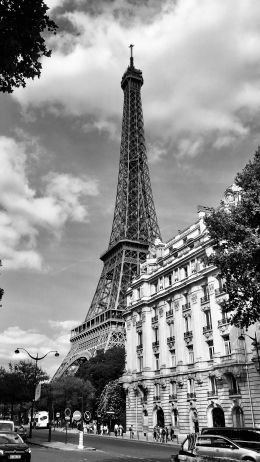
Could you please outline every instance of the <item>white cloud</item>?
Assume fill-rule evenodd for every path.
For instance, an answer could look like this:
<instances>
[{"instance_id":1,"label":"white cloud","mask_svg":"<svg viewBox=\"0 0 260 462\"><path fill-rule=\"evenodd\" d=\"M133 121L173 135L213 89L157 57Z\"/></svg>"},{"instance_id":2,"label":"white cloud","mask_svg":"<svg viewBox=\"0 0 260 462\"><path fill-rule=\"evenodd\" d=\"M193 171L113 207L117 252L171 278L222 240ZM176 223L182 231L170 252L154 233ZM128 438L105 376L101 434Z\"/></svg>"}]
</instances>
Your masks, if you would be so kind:
<instances>
[{"instance_id":1,"label":"white cloud","mask_svg":"<svg viewBox=\"0 0 260 462\"><path fill-rule=\"evenodd\" d=\"M34 357L38 356L41 357L51 350L58 351L60 356L57 358L51 353L46 356L42 362L39 362L39 366L48 373L50 377L52 377L69 350L70 329L79 324L79 322L74 320L56 321L51 321L50 319L49 324L52 329L48 335L40 333L39 330L33 329L24 330L17 326L11 326L0 333L1 338L0 349L0 361L1 365L7 368L9 361L31 360L27 353L21 350L19 354L15 354L14 351L18 348L24 348Z\"/></svg>"},{"instance_id":2,"label":"white cloud","mask_svg":"<svg viewBox=\"0 0 260 462\"><path fill-rule=\"evenodd\" d=\"M79 10L63 11L62 16L70 21L77 33L63 31L50 40L55 50L52 57L45 59L41 79L28 84L27 88L17 90L14 95L25 108L45 106L46 110L56 106L56 110L75 115L91 115L92 127L110 131L116 119L120 121L122 103L119 86L119 80L128 62L128 44L134 42L135 65L144 71L145 85L143 95L145 120L147 128L158 142L177 147L188 140L192 147L199 143L203 150L205 136L217 148L240 137L244 137L250 130L246 114L254 115L258 111L260 102L260 32L259 28L260 14L260 4L258 0L251 0L250 7L246 0L231 0L227 2L216 0L181 0L174 2L165 0L163 9L155 14L155 3L151 1L145 6L132 6L131 16L124 1L100 2L95 15L88 12L87 4L83 12L83 2L78 2ZM194 155L194 151L186 150L186 156Z\"/></svg>"},{"instance_id":3,"label":"white cloud","mask_svg":"<svg viewBox=\"0 0 260 462\"><path fill-rule=\"evenodd\" d=\"M47 177L43 178L43 190L41 194L30 186L28 168L28 147L26 141L20 142L1 136L0 141L0 159L1 163L0 180L0 254L6 269L26 268L42 269L43 264L42 257L37 247L39 234L41 230L45 229L58 235L63 229L67 221L73 221L82 222L88 219L87 205L85 199L88 196L98 195L97 181L85 177L77 178L67 174L50 173Z\"/></svg>"}]
</instances>

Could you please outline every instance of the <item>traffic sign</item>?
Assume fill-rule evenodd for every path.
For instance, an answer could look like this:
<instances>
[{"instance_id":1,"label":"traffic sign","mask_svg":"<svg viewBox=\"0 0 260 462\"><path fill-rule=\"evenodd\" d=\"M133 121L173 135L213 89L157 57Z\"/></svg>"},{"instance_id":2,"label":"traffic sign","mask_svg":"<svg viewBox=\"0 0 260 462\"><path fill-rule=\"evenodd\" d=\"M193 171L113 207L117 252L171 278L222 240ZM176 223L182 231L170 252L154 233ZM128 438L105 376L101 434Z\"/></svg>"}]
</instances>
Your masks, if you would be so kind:
<instances>
[{"instance_id":1,"label":"traffic sign","mask_svg":"<svg viewBox=\"0 0 260 462\"><path fill-rule=\"evenodd\" d=\"M68 421L70 420L70 416L65 416L65 420Z\"/></svg>"},{"instance_id":2,"label":"traffic sign","mask_svg":"<svg viewBox=\"0 0 260 462\"><path fill-rule=\"evenodd\" d=\"M81 420L82 415L81 412L76 410L76 412L75 410L73 414L73 418L76 422L77 421Z\"/></svg>"},{"instance_id":3,"label":"traffic sign","mask_svg":"<svg viewBox=\"0 0 260 462\"><path fill-rule=\"evenodd\" d=\"M91 413L88 411L86 411L85 410L84 415L85 420L90 420L91 418Z\"/></svg>"},{"instance_id":4,"label":"traffic sign","mask_svg":"<svg viewBox=\"0 0 260 462\"><path fill-rule=\"evenodd\" d=\"M66 417L70 417L71 415L71 409L70 408L66 408L64 412L65 416Z\"/></svg>"},{"instance_id":5,"label":"traffic sign","mask_svg":"<svg viewBox=\"0 0 260 462\"><path fill-rule=\"evenodd\" d=\"M57 419L59 416L60 418L60 413L58 411L56 414Z\"/></svg>"}]
</instances>

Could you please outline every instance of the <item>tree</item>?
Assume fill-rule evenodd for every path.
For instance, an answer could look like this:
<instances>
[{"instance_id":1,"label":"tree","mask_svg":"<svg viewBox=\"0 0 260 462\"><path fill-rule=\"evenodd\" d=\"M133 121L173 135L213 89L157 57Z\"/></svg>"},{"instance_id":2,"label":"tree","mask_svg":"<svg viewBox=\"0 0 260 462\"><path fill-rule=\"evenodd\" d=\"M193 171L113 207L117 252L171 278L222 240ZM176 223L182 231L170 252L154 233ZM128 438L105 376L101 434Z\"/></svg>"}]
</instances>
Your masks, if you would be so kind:
<instances>
[{"instance_id":1,"label":"tree","mask_svg":"<svg viewBox=\"0 0 260 462\"><path fill-rule=\"evenodd\" d=\"M236 175L235 184L239 189L239 199L237 203L227 206L224 202L206 218L205 222L214 245L214 254L210 257L211 262L219 268L221 278L225 279L226 290L228 294L228 300L224 302L224 308L229 314L231 323L241 328L246 327L259 320L260 314L260 148L258 148L252 161L248 163L242 171Z\"/></svg>"},{"instance_id":2,"label":"tree","mask_svg":"<svg viewBox=\"0 0 260 462\"><path fill-rule=\"evenodd\" d=\"M98 412L103 418L107 418L110 414L112 412L113 419L118 420L124 420L125 416L126 400L124 391L122 386L117 378L117 380L111 381L105 386L101 394L99 399Z\"/></svg>"},{"instance_id":3,"label":"tree","mask_svg":"<svg viewBox=\"0 0 260 462\"><path fill-rule=\"evenodd\" d=\"M77 409L78 410L82 410L82 397L83 399L83 405L84 411L88 409L92 410L95 397L95 390L92 384L87 379L86 381L81 378L76 377L72 376L64 376L51 383L51 389L54 408L62 412L67 407L71 408L72 411Z\"/></svg>"},{"instance_id":4,"label":"tree","mask_svg":"<svg viewBox=\"0 0 260 462\"><path fill-rule=\"evenodd\" d=\"M25 87L26 83L25 79L40 77L42 65L40 60L43 56L50 57L51 51L46 47L45 40L42 34L45 30L55 33L57 26L47 15L48 8L43 0L0 0L0 41L1 45L0 50L0 91L11 93L15 87Z\"/></svg>"},{"instance_id":5,"label":"tree","mask_svg":"<svg viewBox=\"0 0 260 462\"><path fill-rule=\"evenodd\" d=\"M79 368L76 375L79 377L90 380L92 384L96 390L97 398L101 393L106 384L112 380L118 379L123 373L125 365L125 349L122 347L113 347L105 352L102 350L98 350L95 356L82 364Z\"/></svg>"},{"instance_id":6,"label":"tree","mask_svg":"<svg viewBox=\"0 0 260 462\"><path fill-rule=\"evenodd\" d=\"M17 363L9 363L8 370L1 368L0 373L0 399L2 404L10 407L10 412L12 417L14 410L14 405L22 405L25 403L31 403L35 389L35 366L33 362L29 361L21 361ZM48 379L48 375L41 369L37 367L36 374L36 378L37 382L43 381Z\"/></svg>"}]
</instances>

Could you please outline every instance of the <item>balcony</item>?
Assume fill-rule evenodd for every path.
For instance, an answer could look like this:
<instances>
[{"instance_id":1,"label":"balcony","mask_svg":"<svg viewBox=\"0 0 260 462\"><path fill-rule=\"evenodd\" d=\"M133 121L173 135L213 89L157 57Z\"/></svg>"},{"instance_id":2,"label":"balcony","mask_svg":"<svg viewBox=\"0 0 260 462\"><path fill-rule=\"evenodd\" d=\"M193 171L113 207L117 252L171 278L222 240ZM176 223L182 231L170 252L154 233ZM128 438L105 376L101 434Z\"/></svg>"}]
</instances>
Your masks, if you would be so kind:
<instances>
[{"instance_id":1,"label":"balcony","mask_svg":"<svg viewBox=\"0 0 260 462\"><path fill-rule=\"evenodd\" d=\"M196 393L194 392L192 393L187 393L187 400L189 400L194 399L192 400L196 399Z\"/></svg>"},{"instance_id":2,"label":"balcony","mask_svg":"<svg viewBox=\"0 0 260 462\"><path fill-rule=\"evenodd\" d=\"M212 325L207 325L203 327L203 334L207 332L212 331Z\"/></svg>"},{"instance_id":3,"label":"balcony","mask_svg":"<svg viewBox=\"0 0 260 462\"><path fill-rule=\"evenodd\" d=\"M140 320L136 322L136 328L142 328L142 320Z\"/></svg>"},{"instance_id":4,"label":"balcony","mask_svg":"<svg viewBox=\"0 0 260 462\"><path fill-rule=\"evenodd\" d=\"M222 318L222 319L218 321L218 328L220 331L221 335L225 335L230 333L230 328L229 319L227 318Z\"/></svg>"},{"instance_id":5,"label":"balcony","mask_svg":"<svg viewBox=\"0 0 260 462\"><path fill-rule=\"evenodd\" d=\"M208 391L207 394L208 398L210 398L217 397L218 395L218 391L216 390L210 390L212 391Z\"/></svg>"},{"instance_id":6,"label":"balcony","mask_svg":"<svg viewBox=\"0 0 260 462\"><path fill-rule=\"evenodd\" d=\"M185 303L187 304L182 305L182 313L184 313L188 311L189 309L190 311L190 303Z\"/></svg>"},{"instance_id":7,"label":"balcony","mask_svg":"<svg viewBox=\"0 0 260 462\"><path fill-rule=\"evenodd\" d=\"M137 353L142 353L143 349L143 344L138 344L140 345L137 345L136 349Z\"/></svg>"},{"instance_id":8,"label":"balcony","mask_svg":"<svg viewBox=\"0 0 260 462\"><path fill-rule=\"evenodd\" d=\"M224 284L223 286L216 289L215 290L215 297L218 297L223 295L226 294L226 287Z\"/></svg>"},{"instance_id":9,"label":"balcony","mask_svg":"<svg viewBox=\"0 0 260 462\"><path fill-rule=\"evenodd\" d=\"M173 401L177 400L177 394L173 394L169 395L169 401Z\"/></svg>"},{"instance_id":10,"label":"balcony","mask_svg":"<svg viewBox=\"0 0 260 462\"><path fill-rule=\"evenodd\" d=\"M153 402L157 402L160 401L160 396L156 395L154 396L153 397Z\"/></svg>"},{"instance_id":11,"label":"balcony","mask_svg":"<svg viewBox=\"0 0 260 462\"><path fill-rule=\"evenodd\" d=\"M166 312L166 318L172 317L174 313L173 309L170 309L170 310Z\"/></svg>"},{"instance_id":12,"label":"balcony","mask_svg":"<svg viewBox=\"0 0 260 462\"><path fill-rule=\"evenodd\" d=\"M168 337L167 340L167 344L170 350L173 349L174 349L175 345L175 336L170 336L172 337Z\"/></svg>"},{"instance_id":13,"label":"balcony","mask_svg":"<svg viewBox=\"0 0 260 462\"><path fill-rule=\"evenodd\" d=\"M184 333L184 339L186 343L190 343L192 340L193 336L193 332L192 331L188 331Z\"/></svg>"},{"instance_id":14,"label":"balcony","mask_svg":"<svg viewBox=\"0 0 260 462\"><path fill-rule=\"evenodd\" d=\"M205 295L203 298L202 296L200 300L201 304L202 305L208 303L209 303L210 300L209 295Z\"/></svg>"},{"instance_id":15,"label":"balcony","mask_svg":"<svg viewBox=\"0 0 260 462\"><path fill-rule=\"evenodd\" d=\"M155 353L159 350L159 341L158 340L153 342L152 343L152 348Z\"/></svg>"},{"instance_id":16,"label":"balcony","mask_svg":"<svg viewBox=\"0 0 260 462\"><path fill-rule=\"evenodd\" d=\"M152 324L158 323L158 315L157 315L153 317L152 316L151 322L152 320Z\"/></svg>"},{"instance_id":17,"label":"balcony","mask_svg":"<svg viewBox=\"0 0 260 462\"><path fill-rule=\"evenodd\" d=\"M231 389L229 389L229 395L230 397L234 397L241 396L241 393L239 387Z\"/></svg>"}]
</instances>

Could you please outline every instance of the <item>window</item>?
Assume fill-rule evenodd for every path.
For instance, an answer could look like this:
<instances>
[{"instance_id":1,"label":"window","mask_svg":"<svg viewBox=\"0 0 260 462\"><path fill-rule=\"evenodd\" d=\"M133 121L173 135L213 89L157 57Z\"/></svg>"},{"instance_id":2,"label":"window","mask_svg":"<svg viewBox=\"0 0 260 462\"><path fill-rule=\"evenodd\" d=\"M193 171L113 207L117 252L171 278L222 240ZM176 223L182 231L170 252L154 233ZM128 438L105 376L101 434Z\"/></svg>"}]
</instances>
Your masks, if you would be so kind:
<instances>
[{"instance_id":1,"label":"window","mask_svg":"<svg viewBox=\"0 0 260 462\"><path fill-rule=\"evenodd\" d=\"M160 368L159 359L159 355L158 353L154 355L155 361L155 370L159 370Z\"/></svg>"},{"instance_id":2,"label":"window","mask_svg":"<svg viewBox=\"0 0 260 462\"><path fill-rule=\"evenodd\" d=\"M173 337L174 335L174 323L170 323L169 326L169 337Z\"/></svg>"},{"instance_id":3,"label":"window","mask_svg":"<svg viewBox=\"0 0 260 462\"><path fill-rule=\"evenodd\" d=\"M194 394L195 392L195 382L193 378L188 378L187 386L188 390L189 395L190 394Z\"/></svg>"},{"instance_id":4,"label":"window","mask_svg":"<svg viewBox=\"0 0 260 462\"><path fill-rule=\"evenodd\" d=\"M140 287L136 289L137 300L138 299L140 299L140 296L141 292Z\"/></svg>"},{"instance_id":5,"label":"window","mask_svg":"<svg viewBox=\"0 0 260 462\"><path fill-rule=\"evenodd\" d=\"M141 331L139 332L138 333L138 346L142 346L143 341L142 336L142 331Z\"/></svg>"},{"instance_id":6,"label":"window","mask_svg":"<svg viewBox=\"0 0 260 462\"><path fill-rule=\"evenodd\" d=\"M172 395L176 395L177 393L177 388L176 383L177 382L173 381L171 382L170 383L170 394Z\"/></svg>"},{"instance_id":7,"label":"window","mask_svg":"<svg viewBox=\"0 0 260 462\"><path fill-rule=\"evenodd\" d=\"M171 356L171 367L176 367L176 355L175 351L176 350L172 351Z\"/></svg>"},{"instance_id":8,"label":"window","mask_svg":"<svg viewBox=\"0 0 260 462\"><path fill-rule=\"evenodd\" d=\"M209 291L208 284L207 286L206 284L202 286L203 294L203 298L206 300L210 299L209 298Z\"/></svg>"},{"instance_id":9,"label":"window","mask_svg":"<svg viewBox=\"0 0 260 462\"><path fill-rule=\"evenodd\" d=\"M194 353L193 348L194 347L190 346L188 348L187 346L188 354L188 363L190 364L194 363Z\"/></svg>"},{"instance_id":10,"label":"window","mask_svg":"<svg viewBox=\"0 0 260 462\"><path fill-rule=\"evenodd\" d=\"M224 345L225 355L231 355L231 347L230 338L228 334L227 336L223 337Z\"/></svg>"},{"instance_id":11,"label":"window","mask_svg":"<svg viewBox=\"0 0 260 462\"><path fill-rule=\"evenodd\" d=\"M160 384L158 383L157 382L154 386L154 392L155 396L159 397L160 395Z\"/></svg>"},{"instance_id":12,"label":"window","mask_svg":"<svg viewBox=\"0 0 260 462\"><path fill-rule=\"evenodd\" d=\"M205 315L206 327L209 327L207 328L212 329L212 323L211 314L210 310L206 310L208 311L205 311Z\"/></svg>"},{"instance_id":13,"label":"window","mask_svg":"<svg viewBox=\"0 0 260 462\"><path fill-rule=\"evenodd\" d=\"M163 277L160 277L158 280L158 290L162 290L164 288L163 285Z\"/></svg>"},{"instance_id":14,"label":"window","mask_svg":"<svg viewBox=\"0 0 260 462\"><path fill-rule=\"evenodd\" d=\"M185 332L189 332L190 330L191 320L190 316L185 316L184 321L185 328Z\"/></svg>"},{"instance_id":15,"label":"window","mask_svg":"<svg viewBox=\"0 0 260 462\"><path fill-rule=\"evenodd\" d=\"M155 327L154 330L154 341L157 342L159 341L159 336L158 327Z\"/></svg>"},{"instance_id":16,"label":"window","mask_svg":"<svg viewBox=\"0 0 260 462\"><path fill-rule=\"evenodd\" d=\"M209 388L211 395L217 395L217 384L215 376L211 376L213 377L209 377Z\"/></svg>"},{"instance_id":17,"label":"window","mask_svg":"<svg viewBox=\"0 0 260 462\"><path fill-rule=\"evenodd\" d=\"M191 263L191 273L193 274L197 272L197 269L196 260L192 260Z\"/></svg>"},{"instance_id":18,"label":"window","mask_svg":"<svg viewBox=\"0 0 260 462\"><path fill-rule=\"evenodd\" d=\"M177 268L174 272L174 282L177 282L179 279L179 273Z\"/></svg>"},{"instance_id":19,"label":"window","mask_svg":"<svg viewBox=\"0 0 260 462\"><path fill-rule=\"evenodd\" d=\"M138 364L139 372L142 372L143 368L143 358L141 355L138 359Z\"/></svg>"},{"instance_id":20,"label":"window","mask_svg":"<svg viewBox=\"0 0 260 462\"><path fill-rule=\"evenodd\" d=\"M214 353L214 346L213 341L208 341L208 345L209 355L210 360L213 359Z\"/></svg>"},{"instance_id":21,"label":"window","mask_svg":"<svg viewBox=\"0 0 260 462\"><path fill-rule=\"evenodd\" d=\"M185 266L183 269L184 278L187 278L188 276L188 266Z\"/></svg>"},{"instance_id":22,"label":"window","mask_svg":"<svg viewBox=\"0 0 260 462\"><path fill-rule=\"evenodd\" d=\"M168 287L172 285L172 273L170 273L166 275L165 278L165 286Z\"/></svg>"},{"instance_id":23,"label":"window","mask_svg":"<svg viewBox=\"0 0 260 462\"><path fill-rule=\"evenodd\" d=\"M228 323L229 321L228 317L227 312L226 310L222 309L222 320L221 318L222 323Z\"/></svg>"}]
</instances>

